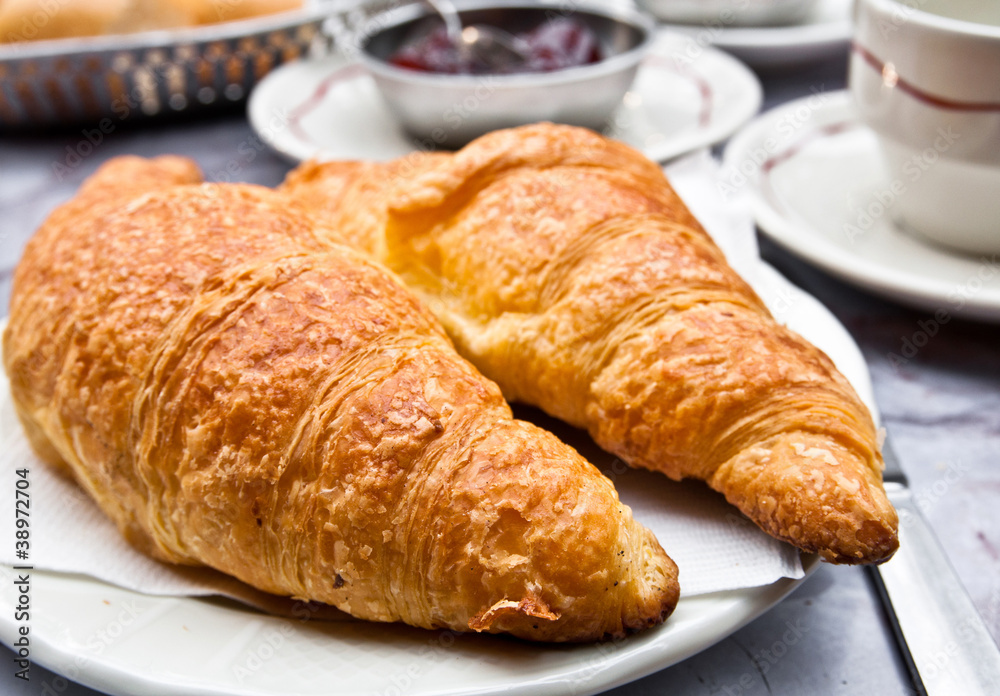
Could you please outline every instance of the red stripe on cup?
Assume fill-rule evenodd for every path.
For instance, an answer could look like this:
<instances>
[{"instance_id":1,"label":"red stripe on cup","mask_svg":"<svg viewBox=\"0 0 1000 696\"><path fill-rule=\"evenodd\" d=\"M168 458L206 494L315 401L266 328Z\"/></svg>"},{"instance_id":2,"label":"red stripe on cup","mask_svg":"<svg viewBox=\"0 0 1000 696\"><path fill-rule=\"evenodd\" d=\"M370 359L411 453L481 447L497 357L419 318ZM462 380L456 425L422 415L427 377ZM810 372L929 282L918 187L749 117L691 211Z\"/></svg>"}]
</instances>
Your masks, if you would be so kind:
<instances>
[{"instance_id":1,"label":"red stripe on cup","mask_svg":"<svg viewBox=\"0 0 1000 696\"><path fill-rule=\"evenodd\" d=\"M895 73L891 86L926 104L944 110L987 113L994 112L1000 112L1000 103L992 102L973 102L953 100L935 95L922 90ZM871 67L884 76L887 66L894 71L894 66L890 63L884 62L867 49L854 41L851 49L866 61Z\"/></svg>"}]
</instances>

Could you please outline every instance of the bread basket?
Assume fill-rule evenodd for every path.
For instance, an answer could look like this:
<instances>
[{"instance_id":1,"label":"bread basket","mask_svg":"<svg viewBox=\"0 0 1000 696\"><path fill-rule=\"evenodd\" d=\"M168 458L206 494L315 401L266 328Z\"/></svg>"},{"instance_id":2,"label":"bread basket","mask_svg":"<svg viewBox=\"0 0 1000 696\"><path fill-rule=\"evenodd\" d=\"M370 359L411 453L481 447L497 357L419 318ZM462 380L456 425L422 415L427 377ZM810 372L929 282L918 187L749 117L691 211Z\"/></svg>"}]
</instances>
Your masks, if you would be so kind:
<instances>
[{"instance_id":1,"label":"bread basket","mask_svg":"<svg viewBox=\"0 0 1000 696\"><path fill-rule=\"evenodd\" d=\"M356 25L387 5L384 0L312 0L302 10L248 20L181 30L145 32L137 34L0 45L0 131L63 125L103 124L107 128L118 122L171 114L202 111L244 100L255 83L274 67L296 58L320 54L331 49L334 35L325 24L332 21L340 27Z\"/></svg>"}]
</instances>

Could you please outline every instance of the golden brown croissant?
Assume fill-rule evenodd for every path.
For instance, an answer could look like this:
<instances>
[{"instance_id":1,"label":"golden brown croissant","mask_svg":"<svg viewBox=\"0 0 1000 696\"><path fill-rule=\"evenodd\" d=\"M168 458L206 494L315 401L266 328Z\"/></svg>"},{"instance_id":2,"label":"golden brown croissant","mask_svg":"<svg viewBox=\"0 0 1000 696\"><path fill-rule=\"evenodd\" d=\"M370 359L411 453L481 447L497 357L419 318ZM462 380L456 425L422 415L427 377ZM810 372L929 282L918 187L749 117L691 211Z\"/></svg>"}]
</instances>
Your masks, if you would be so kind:
<instances>
[{"instance_id":1,"label":"golden brown croissant","mask_svg":"<svg viewBox=\"0 0 1000 696\"><path fill-rule=\"evenodd\" d=\"M194 185L200 175L187 160L126 158L110 162L36 233L17 269L3 355L18 413L42 456L67 468L134 545L167 562L210 565L265 591L325 602L364 619L464 630L506 632L529 639L573 641L615 636L660 622L678 599L675 565L619 500L611 483L570 447L543 430L513 417L498 388L458 355L431 313L388 272L345 246L295 204L271 190L241 185Z\"/></svg>"},{"instance_id":2,"label":"golden brown croissant","mask_svg":"<svg viewBox=\"0 0 1000 696\"><path fill-rule=\"evenodd\" d=\"M897 548L896 515L881 486L882 463L870 414L824 353L775 321L749 286L728 266L722 254L673 191L658 166L630 148L584 130L545 124L489 134L452 156L413 155L399 164L308 163L290 175L283 189L323 215L334 228L349 220L372 222L369 228L353 230L350 242L382 259L431 305L462 353L499 384L508 399L530 403L589 432L601 446L633 465L660 471L675 479L702 478L770 534L838 563L881 562Z\"/></svg>"}]
</instances>

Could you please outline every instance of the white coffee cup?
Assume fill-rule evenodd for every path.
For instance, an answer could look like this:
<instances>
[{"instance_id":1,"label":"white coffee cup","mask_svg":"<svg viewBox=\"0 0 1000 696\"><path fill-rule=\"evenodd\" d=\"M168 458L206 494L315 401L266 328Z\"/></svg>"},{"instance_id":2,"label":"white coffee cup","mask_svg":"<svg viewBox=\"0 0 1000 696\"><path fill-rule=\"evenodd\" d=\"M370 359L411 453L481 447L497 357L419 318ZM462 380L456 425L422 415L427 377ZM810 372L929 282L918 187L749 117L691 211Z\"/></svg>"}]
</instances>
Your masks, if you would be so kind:
<instances>
[{"instance_id":1,"label":"white coffee cup","mask_svg":"<svg viewBox=\"0 0 1000 696\"><path fill-rule=\"evenodd\" d=\"M963 252L975 254L1000 252L1000 2L977 0L855 0L855 33L850 66L850 87L863 121L876 132L892 178L902 191L891 208L896 223L932 242Z\"/></svg>"}]
</instances>

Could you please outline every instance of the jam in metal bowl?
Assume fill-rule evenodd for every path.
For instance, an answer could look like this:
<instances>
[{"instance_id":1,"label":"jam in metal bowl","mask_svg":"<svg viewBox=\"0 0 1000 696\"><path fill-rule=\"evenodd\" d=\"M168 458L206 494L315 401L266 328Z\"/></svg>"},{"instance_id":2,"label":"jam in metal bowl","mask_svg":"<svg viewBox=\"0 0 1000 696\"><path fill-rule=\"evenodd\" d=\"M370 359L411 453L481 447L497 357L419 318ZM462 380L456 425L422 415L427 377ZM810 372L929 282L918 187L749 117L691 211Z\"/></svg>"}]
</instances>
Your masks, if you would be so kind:
<instances>
[{"instance_id":1,"label":"jam in metal bowl","mask_svg":"<svg viewBox=\"0 0 1000 696\"><path fill-rule=\"evenodd\" d=\"M449 37L434 34L445 30L441 18L423 5L409 5L392 10L372 20L378 29L361 39L359 61L366 67L393 116L421 149L454 149L492 130L545 121L567 124L602 130L620 104L655 36L655 24L649 15L634 9L584 2L568 4L561 0L455 0L462 27L494 27L536 45L533 69L507 72L495 69L481 73L458 64L445 45Z\"/></svg>"},{"instance_id":2,"label":"jam in metal bowl","mask_svg":"<svg viewBox=\"0 0 1000 696\"><path fill-rule=\"evenodd\" d=\"M465 50L454 42L444 26L438 26L406 42L389 58L389 62L398 67L434 73L453 74L508 74L520 72L548 72L597 63L602 59L603 54L597 33L585 23L569 15L548 20L532 29L508 36L524 51L520 60L510 60L505 63L489 62L477 59L475 53ZM501 29L485 26L495 31Z\"/></svg>"}]
</instances>

